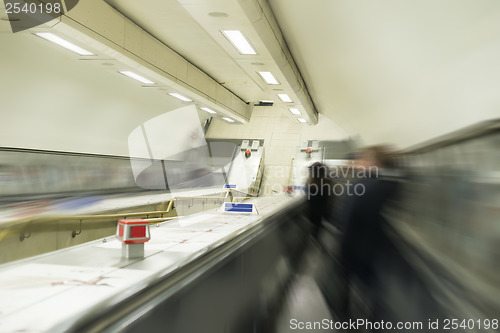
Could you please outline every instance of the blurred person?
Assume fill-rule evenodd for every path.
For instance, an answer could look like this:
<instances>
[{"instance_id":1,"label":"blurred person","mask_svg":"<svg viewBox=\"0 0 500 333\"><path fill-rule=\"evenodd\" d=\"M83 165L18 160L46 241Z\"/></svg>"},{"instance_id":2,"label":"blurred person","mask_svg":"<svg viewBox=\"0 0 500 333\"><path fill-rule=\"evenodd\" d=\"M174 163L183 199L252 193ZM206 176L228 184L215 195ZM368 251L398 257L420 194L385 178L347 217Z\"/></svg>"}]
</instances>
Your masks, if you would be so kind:
<instances>
[{"instance_id":1,"label":"blurred person","mask_svg":"<svg viewBox=\"0 0 500 333\"><path fill-rule=\"evenodd\" d=\"M362 186L363 192L347 197L343 217L344 234L340 251L341 261L345 271L347 285L348 289L354 280L359 281L366 290L365 299L373 315L377 302L377 291L378 285L373 263L384 244L383 226L386 222L381 213L386 202L395 195L398 183L381 177L392 165L388 148L383 146L372 146L361 151L359 159L356 163L356 186ZM348 291L344 301L344 315L349 315L349 293Z\"/></svg>"},{"instance_id":2,"label":"blurred person","mask_svg":"<svg viewBox=\"0 0 500 333\"><path fill-rule=\"evenodd\" d=\"M337 171L333 186L334 190L334 194L337 188L340 188L340 190L331 211L332 221L333 225L342 233L345 229L345 224L347 220L346 215L350 210L351 200L349 200L349 196L346 190L349 186L351 186L354 180L356 171L358 170L358 165L360 158L359 152L352 152L347 155L345 159L347 162L341 165L337 166Z\"/></svg>"},{"instance_id":3,"label":"blurred person","mask_svg":"<svg viewBox=\"0 0 500 333\"><path fill-rule=\"evenodd\" d=\"M313 230L312 235L317 242L323 218L327 216L327 209L329 205L331 190L331 185L327 178L328 172L328 167L322 163L316 162L309 167L309 177L306 186L308 202L308 217L313 226Z\"/></svg>"}]
</instances>

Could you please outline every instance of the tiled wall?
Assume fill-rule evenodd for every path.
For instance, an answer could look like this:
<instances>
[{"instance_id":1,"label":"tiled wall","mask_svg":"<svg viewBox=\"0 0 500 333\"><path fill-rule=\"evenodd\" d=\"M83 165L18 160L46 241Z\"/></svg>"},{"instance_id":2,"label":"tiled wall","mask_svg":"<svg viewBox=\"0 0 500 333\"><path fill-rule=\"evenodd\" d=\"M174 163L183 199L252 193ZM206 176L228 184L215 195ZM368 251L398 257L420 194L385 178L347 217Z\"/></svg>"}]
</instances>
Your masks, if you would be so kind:
<instances>
[{"instance_id":1,"label":"tiled wall","mask_svg":"<svg viewBox=\"0 0 500 333\"><path fill-rule=\"evenodd\" d=\"M334 123L328 119L320 115L318 124L313 126L305 125L298 123L295 118L287 115L285 111L273 109L273 107L255 107L252 116L250 123L246 125L233 125L217 119L212 122L207 134L207 138L212 139L219 139L223 138L232 139L264 139L265 155L265 166L266 168L261 189L261 194L270 195L273 191L281 191L283 185L287 184L290 172L291 163L294 156L296 147L304 140L341 140L345 139L349 136Z\"/></svg>"}]
</instances>

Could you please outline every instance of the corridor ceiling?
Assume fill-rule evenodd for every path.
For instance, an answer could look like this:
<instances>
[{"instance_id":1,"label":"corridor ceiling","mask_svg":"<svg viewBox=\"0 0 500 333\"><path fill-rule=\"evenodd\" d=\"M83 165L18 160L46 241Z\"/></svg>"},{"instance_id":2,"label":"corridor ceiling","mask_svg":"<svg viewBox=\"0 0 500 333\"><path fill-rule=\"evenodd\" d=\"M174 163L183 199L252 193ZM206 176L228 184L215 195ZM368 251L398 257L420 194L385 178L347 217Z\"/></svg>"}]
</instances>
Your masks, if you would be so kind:
<instances>
[{"instance_id":1,"label":"corridor ceiling","mask_svg":"<svg viewBox=\"0 0 500 333\"><path fill-rule=\"evenodd\" d=\"M95 26L107 32L107 26L119 26L121 14L165 46L174 51L182 61L196 69L196 77L186 75L192 82L177 84L178 88L201 89L206 102L226 109L226 116L234 116L238 123L249 122L252 107L265 99L275 101L271 112L285 112L294 122L299 119L287 110L297 106L310 127L317 122L319 112L354 136L359 136L365 144L391 143L401 147L407 147L481 121L500 117L500 0L201 0L83 0L70 12L65 24L71 23L73 11L81 20L79 24L90 22L86 29L107 46L116 46L120 38L139 50L145 38L133 30L135 36L121 36L131 31L128 23L118 30L108 29L115 40L108 40L94 31ZM256 50L256 55L240 55L224 36L221 30L240 30ZM140 69L152 62L143 61L128 48L125 61ZM104 1L120 14L111 18L89 8L102 8ZM258 71L271 71L276 77L280 85L269 85L259 76ZM287 93L294 102L282 102L276 95ZM157 45L148 40L148 46L154 46L148 54L154 58ZM146 68L146 74L161 75L160 71L153 73L154 65ZM101 58L109 64L112 52ZM180 80L168 72L167 76L176 83ZM209 91L217 91L218 96L211 98ZM76 41L80 34L68 34ZM167 66L171 58L162 61Z\"/></svg>"},{"instance_id":2,"label":"corridor ceiling","mask_svg":"<svg viewBox=\"0 0 500 333\"><path fill-rule=\"evenodd\" d=\"M262 12L269 5L317 110L353 134L359 134L366 143L390 142L402 146L408 146L471 124L500 116L500 2L495 0L310 0L218 0L107 0L111 5L245 100L250 101L274 97L254 73L260 66L251 63L264 63L265 68L272 59L246 62L243 56L235 54L230 45L221 43L223 37L212 32L227 29L241 29L251 40L258 31L247 23L251 15L249 2L258 3Z\"/></svg>"}]
</instances>

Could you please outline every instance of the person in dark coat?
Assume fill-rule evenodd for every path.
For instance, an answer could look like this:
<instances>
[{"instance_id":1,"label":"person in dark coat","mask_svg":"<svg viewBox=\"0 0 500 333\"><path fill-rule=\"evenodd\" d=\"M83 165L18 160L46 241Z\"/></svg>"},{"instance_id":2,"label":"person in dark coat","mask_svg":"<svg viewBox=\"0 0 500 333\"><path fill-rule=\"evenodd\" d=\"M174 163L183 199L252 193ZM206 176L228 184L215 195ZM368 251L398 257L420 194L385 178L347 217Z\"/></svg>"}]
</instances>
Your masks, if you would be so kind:
<instances>
[{"instance_id":1,"label":"person in dark coat","mask_svg":"<svg viewBox=\"0 0 500 333\"><path fill-rule=\"evenodd\" d=\"M386 222L381 213L384 206L395 194L397 189L397 182L382 178L384 172L390 165L387 150L383 147L371 147L364 150L358 163L356 189L355 193L349 197L348 211L344 213L344 236L341 246L341 259L345 272L348 285L355 279L361 282L368 291L366 302L373 307L376 301L374 294L377 288L377 281L374 266L374 260L384 245L383 227ZM347 311L349 301L346 297L344 310Z\"/></svg>"},{"instance_id":2,"label":"person in dark coat","mask_svg":"<svg viewBox=\"0 0 500 333\"><path fill-rule=\"evenodd\" d=\"M323 218L326 216L329 202L331 188L327 179L328 171L328 167L320 162L314 162L309 168L309 178L307 182L308 208L308 217L313 226L312 235L317 241Z\"/></svg>"}]
</instances>

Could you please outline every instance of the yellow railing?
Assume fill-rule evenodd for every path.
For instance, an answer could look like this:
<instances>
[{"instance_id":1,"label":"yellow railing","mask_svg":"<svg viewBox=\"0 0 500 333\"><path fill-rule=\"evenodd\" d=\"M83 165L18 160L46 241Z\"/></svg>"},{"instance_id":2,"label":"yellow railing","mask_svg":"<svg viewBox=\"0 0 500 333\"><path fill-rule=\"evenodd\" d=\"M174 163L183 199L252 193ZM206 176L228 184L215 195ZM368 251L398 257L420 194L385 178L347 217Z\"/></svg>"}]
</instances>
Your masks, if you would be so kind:
<instances>
[{"instance_id":1,"label":"yellow railing","mask_svg":"<svg viewBox=\"0 0 500 333\"><path fill-rule=\"evenodd\" d=\"M69 215L49 215L24 217L19 219L13 220L0 225L0 242L11 233L29 229L29 225L36 223L50 222L53 221L64 222L78 220L80 221L80 232L77 232L76 235L80 234L81 230L81 225L83 221L91 220L95 220L127 218L141 216L146 216L145 220L149 221L151 223L159 223L178 218L180 216L168 217L163 217L163 215L170 213L176 200L202 199L205 200L225 200L229 197L232 203L239 199L248 199L249 194L241 191L237 191L245 194L245 197L234 197L231 189L227 189L224 195L220 196L186 196L172 197L168 202L167 208L163 210L140 212L119 213L111 214L91 214ZM161 217L148 218L152 215L155 216L161 215ZM162 203L159 204L161 207Z\"/></svg>"}]
</instances>

